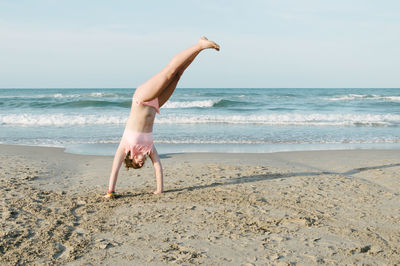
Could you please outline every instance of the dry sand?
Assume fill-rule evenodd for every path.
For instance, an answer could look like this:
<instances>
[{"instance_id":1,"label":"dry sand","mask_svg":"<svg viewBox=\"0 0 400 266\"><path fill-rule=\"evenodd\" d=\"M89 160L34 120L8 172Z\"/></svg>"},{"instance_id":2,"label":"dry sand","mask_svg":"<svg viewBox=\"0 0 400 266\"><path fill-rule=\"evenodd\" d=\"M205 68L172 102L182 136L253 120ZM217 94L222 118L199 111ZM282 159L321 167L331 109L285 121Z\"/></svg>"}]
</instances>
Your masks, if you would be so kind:
<instances>
[{"instance_id":1,"label":"dry sand","mask_svg":"<svg viewBox=\"0 0 400 266\"><path fill-rule=\"evenodd\" d=\"M63 149L0 145L0 264L36 264L99 265L163 265L168 263L217 265L360 264L400 264L400 150L360 150L299 152L264 154L184 154L166 155L162 157L165 173L165 193L159 196L146 193L156 186L150 162L141 170L122 170L117 186L120 197L111 201L102 198L107 186L112 157L74 155L65 153Z\"/></svg>"}]
</instances>

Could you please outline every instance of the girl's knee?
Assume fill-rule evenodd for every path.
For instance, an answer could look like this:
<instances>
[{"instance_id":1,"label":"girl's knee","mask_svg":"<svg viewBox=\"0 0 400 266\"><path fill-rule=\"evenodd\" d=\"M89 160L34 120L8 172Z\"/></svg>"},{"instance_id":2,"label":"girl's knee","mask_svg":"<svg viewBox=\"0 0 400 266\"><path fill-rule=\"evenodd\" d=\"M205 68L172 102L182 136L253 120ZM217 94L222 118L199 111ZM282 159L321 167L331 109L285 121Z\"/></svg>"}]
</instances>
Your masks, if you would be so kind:
<instances>
[{"instance_id":1,"label":"girl's knee","mask_svg":"<svg viewBox=\"0 0 400 266\"><path fill-rule=\"evenodd\" d=\"M174 77L179 71L180 73L179 68L179 67L171 61L166 67L165 69L165 73L168 79L170 79Z\"/></svg>"},{"instance_id":2,"label":"girl's knee","mask_svg":"<svg viewBox=\"0 0 400 266\"><path fill-rule=\"evenodd\" d=\"M180 69L182 70L177 71L176 76L178 79L183 75L184 71L184 69Z\"/></svg>"},{"instance_id":3,"label":"girl's knee","mask_svg":"<svg viewBox=\"0 0 400 266\"><path fill-rule=\"evenodd\" d=\"M173 78L176 72L176 70L171 66L167 66L164 70L163 72L165 79L169 80Z\"/></svg>"}]
</instances>

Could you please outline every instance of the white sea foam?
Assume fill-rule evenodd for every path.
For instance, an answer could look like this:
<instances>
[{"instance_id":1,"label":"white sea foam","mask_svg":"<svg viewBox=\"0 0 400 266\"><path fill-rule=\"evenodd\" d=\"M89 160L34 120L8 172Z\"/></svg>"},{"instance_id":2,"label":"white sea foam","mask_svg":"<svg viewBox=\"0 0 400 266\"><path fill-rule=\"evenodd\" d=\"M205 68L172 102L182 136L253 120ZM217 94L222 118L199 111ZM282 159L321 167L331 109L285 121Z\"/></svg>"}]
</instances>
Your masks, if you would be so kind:
<instances>
[{"instance_id":1,"label":"white sea foam","mask_svg":"<svg viewBox=\"0 0 400 266\"><path fill-rule=\"evenodd\" d=\"M385 99L392 101L400 102L400 96L389 96L385 97Z\"/></svg>"},{"instance_id":2,"label":"white sea foam","mask_svg":"<svg viewBox=\"0 0 400 266\"><path fill-rule=\"evenodd\" d=\"M361 114L363 115L351 114L272 114L270 115L251 115L247 116L243 115L233 115L229 116L215 115L180 116L173 116L163 117L161 116L157 118L157 123L174 124L200 124L215 123L238 124L252 124L275 125L296 125L319 126L383 126L396 125L400 124L400 115L389 114L385 115Z\"/></svg>"},{"instance_id":3,"label":"white sea foam","mask_svg":"<svg viewBox=\"0 0 400 266\"><path fill-rule=\"evenodd\" d=\"M377 138L365 140L361 140L357 139L353 140L321 140L307 141L303 140L283 141L275 141L253 140L243 139L239 140L217 139L212 140L191 138L189 139L176 139L172 140L157 138L153 141L157 144L165 144L188 145L229 145L256 145L254 144L262 145L287 144L285 145L308 144L314 145L317 144L346 144L344 145L353 144L387 144L400 143L400 139L392 138ZM117 145L120 141L120 135L116 138L93 140L86 140L82 139L78 140L72 139L55 139L51 138L33 139L29 139L29 144L32 145L48 146L53 147L64 147L67 145L80 145L84 144L97 145ZM11 142L14 144L26 143L23 141L18 140ZM8 143L0 140L0 143ZM114 153L114 146L113 151Z\"/></svg>"},{"instance_id":4,"label":"white sea foam","mask_svg":"<svg viewBox=\"0 0 400 266\"><path fill-rule=\"evenodd\" d=\"M81 94L69 94L55 93L57 94L47 95L42 95L41 98L48 98L46 97L58 98L62 99L63 98L78 98L82 96Z\"/></svg>"},{"instance_id":5,"label":"white sea foam","mask_svg":"<svg viewBox=\"0 0 400 266\"><path fill-rule=\"evenodd\" d=\"M381 138L374 139L370 139L366 141L364 140L348 140L344 141L336 140L318 140L310 142L302 140L284 141L278 141L252 140L245 139L237 140L221 139L211 140L193 139L183 140L177 139L173 140L157 139L153 142L160 144L300 144L304 143L311 144L340 144L338 143L347 144L351 144L374 143L400 143L400 139L395 139L391 138L387 139Z\"/></svg>"},{"instance_id":6,"label":"white sea foam","mask_svg":"<svg viewBox=\"0 0 400 266\"><path fill-rule=\"evenodd\" d=\"M387 126L400 125L400 115L388 114L384 115L364 114L320 114L316 113L312 114L294 114L289 113L285 114L255 115L194 115L162 115L156 117L157 123L164 124L249 124L272 125L283 126L287 125L326 126ZM5 125L30 126L60 126L83 125L101 125L124 124L127 118L126 115L78 115L56 114L10 114L8 115L0 115L0 124Z\"/></svg>"},{"instance_id":7,"label":"white sea foam","mask_svg":"<svg viewBox=\"0 0 400 266\"><path fill-rule=\"evenodd\" d=\"M46 94L28 95L11 95L1 96L1 98L18 98L33 99L52 98L76 98L81 96L82 95L78 94L65 95L61 93L56 93L54 94Z\"/></svg>"},{"instance_id":8,"label":"white sea foam","mask_svg":"<svg viewBox=\"0 0 400 266\"><path fill-rule=\"evenodd\" d=\"M95 93L91 93L90 96L95 97L101 97L105 96L105 94L100 92L93 92Z\"/></svg>"},{"instance_id":9,"label":"white sea foam","mask_svg":"<svg viewBox=\"0 0 400 266\"><path fill-rule=\"evenodd\" d=\"M211 107L215 104L219 102L220 101L214 100L205 100L201 101L191 101L173 102L168 102L162 107L165 108L195 108L193 107L204 108Z\"/></svg>"},{"instance_id":10,"label":"white sea foam","mask_svg":"<svg viewBox=\"0 0 400 266\"><path fill-rule=\"evenodd\" d=\"M33 97L34 98L44 98L48 97L57 98L72 98L91 97L113 97L118 96L118 95L114 93L96 92L91 92L93 93L79 94L69 94L57 93L49 95L47 94L42 95Z\"/></svg>"},{"instance_id":11,"label":"white sea foam","mask_svg":"<svg viewBox=\"0 0 400 266\"><path fill-rule=\"evenodd\" d=\"M95 92L91 93L87 95L84 96L97 97L113 97L118 96L117 94L113 93L98 92Z\"/></svg>"},{"instance_id":12,"label":"white sea foam","mask_svg":"<svg viewBox=\"0 0 400 266\"><path fill-rule=\"evenodd\" d=\"M400 101L400 96L386 96L371 94L347 94L349 95L345 95L334 97L328 98L324 98L324 100L333 101L347 101L364 99L367 100L375 100L394 101Z\"/></svg>"},{"instance_id":13,"label":"white sea foam","mask_svg":"<svg viewBox=\"0 0 400 266\"><path fill-rule=\"evenodd\" d=\"M0 125L32 126L61 126L84 125L96 125L119 124L125 124L127 117L125 116L119 116L97 115L76 115L54 114L11 114L9 115L0 115Z\"/></svg>"}]
</instances>

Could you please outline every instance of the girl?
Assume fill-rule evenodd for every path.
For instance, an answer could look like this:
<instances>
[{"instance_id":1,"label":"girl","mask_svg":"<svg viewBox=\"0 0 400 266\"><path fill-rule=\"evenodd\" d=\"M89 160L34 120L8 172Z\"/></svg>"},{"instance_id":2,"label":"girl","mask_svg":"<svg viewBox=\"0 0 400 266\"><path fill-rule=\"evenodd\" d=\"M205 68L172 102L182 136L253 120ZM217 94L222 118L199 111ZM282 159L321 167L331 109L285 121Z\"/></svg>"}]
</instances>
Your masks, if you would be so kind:
<instances>
[{"instance_id":1,"label":"girl","mask_svg":"<svg viewBox=\"0 0 400 266\"><path fill-rule=\"evenodd\" d=\"M156 113L159 113L159 108L164 105L173 93L182 74L200 52L205 49L214 49L219 51L219 45L202 36L196 44L181 52L174 56L166 67L146 82L138 87L133 95L132 102L131 111L121 140L114 157L106 198L111 198L115 196L115 187L121 165L124 160L127 168L131 167L136 169L142 167L148 154L152 162L155 172L157 187L152 193L159 194L163 192L163 171L159 156L156 149L153 144L153 138L152 134L154 121Z\"/></svg>"}]
</instances>

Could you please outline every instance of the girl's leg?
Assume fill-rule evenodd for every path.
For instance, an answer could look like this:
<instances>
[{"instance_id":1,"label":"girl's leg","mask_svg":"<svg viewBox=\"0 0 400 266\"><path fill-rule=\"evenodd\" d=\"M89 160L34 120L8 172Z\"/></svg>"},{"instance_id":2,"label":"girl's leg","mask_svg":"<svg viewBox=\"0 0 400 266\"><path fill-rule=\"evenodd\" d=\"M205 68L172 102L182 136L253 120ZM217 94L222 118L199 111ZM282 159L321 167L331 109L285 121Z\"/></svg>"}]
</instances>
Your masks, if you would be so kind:
<instances>
[{"instance_id":1,"label":"girl's leg","mask_svg":"<svg viewBox=\"0 0 400 266\"><path fill-rule=\"evenodd\" d=\"M167 88L163 90L161 94L158 96L159 106L160 108L166 103L173 93L176 87L181 76L181 74L176 74L172 81L168 86Z\"/></svg>"},{"instance_id":2,"label":"girl's leg","mask_svg":"<svg viewBox=\"0 0 400 266\"><path fill-rule=\"evenodd\" d=\"M193 61L198 54L200 52L196 53L182 66L182 67L176 74L169 85L164 89L158 97L159 102L159 106L162 107L168 100L170 98L174 91L177 86L178 82L180 79L180 78L186 69Z\"/></svg>"},{"instance_id":3,"label":"girl's leg","mask_svg":"<svg viewBox=\"0 0 400 266\"><path fill-rule=\"evenodd\" d=\"M199 52L205 49L213 48L219 51L219 46L215 42L209 41L204 37L199 40L197 44L181 52L172 58L168 65L161 71L146 82L138 87L135 93L135 97L142 101L149 101L157 97L173 82L176 75L189 61L192 62Z\"/></svg>"}]
</instances>

